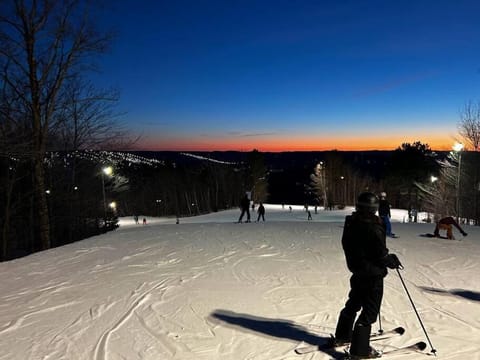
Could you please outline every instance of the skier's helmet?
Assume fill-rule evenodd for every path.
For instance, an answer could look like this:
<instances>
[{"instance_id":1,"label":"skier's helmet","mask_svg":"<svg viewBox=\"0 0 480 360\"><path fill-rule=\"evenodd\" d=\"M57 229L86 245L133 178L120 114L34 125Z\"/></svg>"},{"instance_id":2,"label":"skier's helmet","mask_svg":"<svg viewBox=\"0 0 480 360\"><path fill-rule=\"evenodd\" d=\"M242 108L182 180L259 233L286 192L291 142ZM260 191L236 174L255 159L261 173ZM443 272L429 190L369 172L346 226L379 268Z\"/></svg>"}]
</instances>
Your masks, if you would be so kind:
<instances>
[{"instance_id":1,"label":"skier's helmet","mask_svg":"<svg viewBox=\"0 0 480 360\"><path fill-rule=\"evenodd\" d=\"M375 214L378 209L379 205L379 201L378 197L374 194L370 192L364 192L359 195L357 201L356 206L356 210L360 212L363 212Z\"/></svg>"}]
</instances>

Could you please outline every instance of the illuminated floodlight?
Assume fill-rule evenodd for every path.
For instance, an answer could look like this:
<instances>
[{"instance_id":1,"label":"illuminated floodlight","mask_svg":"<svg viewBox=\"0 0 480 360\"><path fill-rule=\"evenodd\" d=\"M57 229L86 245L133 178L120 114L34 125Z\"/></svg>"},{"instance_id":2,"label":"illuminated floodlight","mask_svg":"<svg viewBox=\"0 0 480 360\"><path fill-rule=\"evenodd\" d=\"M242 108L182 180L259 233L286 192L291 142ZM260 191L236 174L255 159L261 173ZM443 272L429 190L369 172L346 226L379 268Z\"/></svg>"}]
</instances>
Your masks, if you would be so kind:
<instances>
[{"instance_id":1,"label":"illuminated floodlight","mask_svg":"<svg viewBox=\"0 0 480 360\"><path fill-rule=\"evenodd\" d=\"M112 201L114 202L109 203L109 207L114 210L115 210L117 206L116 202Z\"/></svg>"},{"instance_id":2,"label":"illuminated floodlight","mask_svg":"<svg viewBox=\"0 0 480 360\"><path fill-rule=\"evenodd\" d=\"M432 175L430 179L432 183L436 182L438 179L438 177Z\"/></svg>"},{"instance_id":3,"label":"illuminated floodlight","mask_svg":"<svg viewBox=\"0 0 480 360\"><path fill-rule=\"evenodd\" d=\"M456 142L452 147L454 151L458 152L463 150L464 146L462 143Z\"/></svg>"},{"instance_id":4,"label":"illuminated floodlight","mask_svg":"<svg viewBox=\"0 0 480 360\"><path fill-rule=\"evenodd\" d=\"M102 170L104 174L110 176L113 172L113 168L110 166L106 167L105 166Z\"/></svg>"}]
</instances>

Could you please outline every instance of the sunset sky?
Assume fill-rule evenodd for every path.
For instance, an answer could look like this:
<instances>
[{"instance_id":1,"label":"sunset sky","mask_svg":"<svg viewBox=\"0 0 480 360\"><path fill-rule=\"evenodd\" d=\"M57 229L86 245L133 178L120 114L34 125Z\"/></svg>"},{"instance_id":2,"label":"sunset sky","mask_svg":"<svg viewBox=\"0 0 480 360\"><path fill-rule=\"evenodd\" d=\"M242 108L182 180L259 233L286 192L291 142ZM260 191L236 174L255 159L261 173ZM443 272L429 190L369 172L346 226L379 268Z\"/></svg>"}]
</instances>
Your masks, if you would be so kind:
<instances>
[{"instance_id":1,"label":"sunset sky","mask_svg":"<svg viewBox=\"0 0 480 360\"><path fill-rule=\"evenodd\" d=\"M460 112L467 102L480 100L480 2L459 0L346 1L241 0L143 1L119 0L110 5L104 24L115 29L118 35L112 45L112 51L104 58L96 81L103 86L113 86L122 90L118 110L126 113L121 118L125 126L141 136L137 148L152 150L233 150L250 151L254 148L264 151L393 149L405 142L421 141L436 150L450 149L458 134L457 126Z\"/></svg>"}]
</instances>

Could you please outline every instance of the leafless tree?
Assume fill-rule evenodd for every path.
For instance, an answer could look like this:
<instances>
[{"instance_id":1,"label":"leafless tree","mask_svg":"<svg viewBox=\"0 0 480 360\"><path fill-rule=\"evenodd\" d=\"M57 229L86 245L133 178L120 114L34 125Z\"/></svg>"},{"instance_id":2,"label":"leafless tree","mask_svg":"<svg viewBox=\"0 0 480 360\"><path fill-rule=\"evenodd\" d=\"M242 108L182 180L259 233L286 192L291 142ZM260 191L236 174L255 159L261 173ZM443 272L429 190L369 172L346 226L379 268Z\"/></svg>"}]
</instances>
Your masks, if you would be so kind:
<instances>
[{"instance_id":1,"label":"leafless tree","mask_svg":"<svg viewBox=\"0 0 480 360\"><path fill-rule=\"evenodd\" d=\"M473 151L480 151L480 102L475 102L469 101L462 110L460 114L460 120L458 126L459 133L464 139L472 148Z\"/></svg>"},{"instance_id":2,"label":"leafless tree","mask_svg":"<svg viewBox=\"0 0 480 360\"><path fill-rule=\"evenodd\" d=\"M323 161L316 164L314 169L314 173L310 175L310 187L316 198L319 204L322 204L325 210L327 207L328 202L327 199L327 189L325 171L325 167Z\"/></svg>"},{"instance_id":3,"label":"leafless tree","mask_svg":"<svg viewBox=\"0 0 480 360\"><path fill-rule=\"evenodd\" d=\"M423 203L424 210L433 214L435 222L443 217L454 215L458 217L460 216L457 199L462 194L459 192L460 178L459 166L460 162L460 155L452 150L446 158L437 162L440 168L438 177L433 176L427 181L423 182L419 181L415 181L415 186L419 191L419 195Z\"/></svg>"},{"instance_id":4,"label":"leafless tree","mask_svg":"<svg viewBox=\"0 0 480 360\"><path fill-rule=\"evenodd\" d=\"M264 202L268 196L268 179L267 181L268 173L265 164L264 154L255 149L248 154L247 163L248 161L250 183L248 187L252 190L252 200L256 203Z\"/></svg>"},{"instance_id":5,"label":"leafless tree","mask_svg":"<svg viewBox=\"0 0 480 360\"><path fill-rule=\"evenodd\" d=\"M48 137L52 122L58 114L62 93L69 80L90 69L93 65L90 61L106 50L111 38L110 34L101 33L96 30L89 2L80 0L41 0L37 1L17 0L0 1L0 68L3 73L2 84L20 106L15 109L21 113L17 118L25 120L31 135L29 154L32 160L34 185L35 212L38 226L39 241L43 249L50 248L50 228L46 193L44 161L48 143Z\"/></svg>"},{"instance_id":6,"label":"leafless tree","mask_svg":"<svg viewBox=\"0 0 480 360\"><path fill-rule=\"evenodd\" d=\"M122 114L115 110L120 96L117 89L97 89L90 83L80 78L75 78L68 81L62 92L59 110L51 124L50 131L55 143L54 145L58 150L73 151L85 149L96 150L108 150L129 149L136 141L122 125L119 119Z\"/></svg>"}]
</instances>

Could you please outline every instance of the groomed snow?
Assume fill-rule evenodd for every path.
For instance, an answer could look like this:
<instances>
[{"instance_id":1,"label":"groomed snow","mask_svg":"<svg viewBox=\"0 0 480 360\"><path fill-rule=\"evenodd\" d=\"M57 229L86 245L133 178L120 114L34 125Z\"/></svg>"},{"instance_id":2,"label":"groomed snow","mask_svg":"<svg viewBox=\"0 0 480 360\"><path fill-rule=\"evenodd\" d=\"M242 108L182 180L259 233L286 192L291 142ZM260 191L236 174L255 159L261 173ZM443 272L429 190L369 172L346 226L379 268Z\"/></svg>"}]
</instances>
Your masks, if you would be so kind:
<instances>
[{"instance_id":1,"label":"groomed snow","mask_svg":"<svg viewBox=\"0 0 480 360\"><path fill-rule=\"evenodd\" d=\"M313 221L307 221L307 215L301 207L295 206L292 212L279 206L266 205L266 223L236 224L240 210L225 211L202 216L180 219L180 224L175 224L175 219L147 219L147 226L137 225L129 218L121 219L120 228L112 232L69 245L0 264L0 359L76 360L251 359L259 360L290 359L330 359L327 354L320 352L299 356L293 350L303 344L320 342L334 331L337 316L347 296L349 276L340 242L344 217L352 210L312 212ZM401 272L439 359L480 359L480 286L479 281L480 227L465 226L468 236L455 241L421 237L422 233L433 232L433 224L404 222L406 211L396 210L393 214L393 231L401 237L387 240L390 251L398 254L405 267ZM408 329L404 336L374 343L377 348L387 350L426 338L396 272L392 270L385 280L385 292L381 316L384 330L400 324ZM433 359L422 353L388 357L398 359Z\"/></svg>"}]
</instances>

